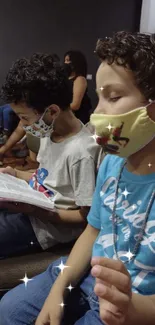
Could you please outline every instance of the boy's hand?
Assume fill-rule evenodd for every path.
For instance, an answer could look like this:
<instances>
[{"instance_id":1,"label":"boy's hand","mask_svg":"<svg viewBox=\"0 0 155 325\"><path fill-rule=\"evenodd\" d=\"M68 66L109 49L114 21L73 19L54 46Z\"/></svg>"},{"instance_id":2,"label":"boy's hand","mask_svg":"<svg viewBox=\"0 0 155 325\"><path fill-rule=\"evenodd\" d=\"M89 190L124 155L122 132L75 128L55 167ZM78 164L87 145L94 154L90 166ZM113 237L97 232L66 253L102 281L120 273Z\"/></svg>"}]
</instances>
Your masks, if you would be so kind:
<instances>
[{"instance_id":1,"label":"boy's hand","mask_svg":"<svg viewBox=\"0 0 155 325\"><path fill-rule=\"evenodd\" d=\"M51 290L51 292L46 300L42 309L35 323L35 325L60 325L62 320L63 314L63 309L59 304L63 303L62 302L62 298L60 294L60 296L55 294L54 296L52 292Z\"/></svg>"},{"instance_id":2,"label":"boy's hand","mask_svg":"<svg viewBox=\"0 0 155 325\"><path fill-rule=\"evenodd\" d=\"M92 275L96 278L96 284L94 289L95 293L99 298L100 312L100 317L103 322L107 325L124 325L127 315L131 300L132 293L131 292L131 281L130 276L127 270L122 262L111 259L96 257L94 257L91 262L92 268L92 272L91 270Z\"/></svg>"},{"instance_id":3,"label":"boy's hand","mask_svg":"<svg viewBox=\"0 0 155 325\"><path fill-rule=\"evenodd\" d=\"M9 166L8 166L4 168L0 168L0 173L8 174L12 176L16 177L16 170L13 168Z\"/></svg>"}]
</instances>

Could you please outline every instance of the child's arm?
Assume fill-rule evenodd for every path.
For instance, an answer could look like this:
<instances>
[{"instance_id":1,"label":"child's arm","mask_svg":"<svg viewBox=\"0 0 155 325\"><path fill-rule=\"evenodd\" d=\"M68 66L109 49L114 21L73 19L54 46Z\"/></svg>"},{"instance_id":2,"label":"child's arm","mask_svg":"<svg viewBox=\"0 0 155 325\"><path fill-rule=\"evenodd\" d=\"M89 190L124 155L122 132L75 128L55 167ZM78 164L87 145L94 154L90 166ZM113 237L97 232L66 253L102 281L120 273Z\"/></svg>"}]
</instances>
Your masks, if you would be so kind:
<instances>
[{"instance_id":1,"label":"child's arm","mask_svg":"<svg viewBox=\"0 0 155 325\"><path fill-rule=\"evenodd\" d=\"M46 215L45 212L45 210L39 207L35 208L35 209L31 211L31 216L38 218L44 222L50 222L54 224L65 224L73 226L73 224L79 224L79 225L83 224L87 224L87 216L89 212L90 208L91 207L82 207L78 209L74 210L70 210L60 209L56 210L46 211Z\"/></svg>"},{"instance_id":2,"label":"child's arm","mask_svg":"<svg viewBox=\"0 0 155 325\"><path fill-rule=\"evenodd\" d=\"M17 170L15 169L16 174L14 175L18 178L24 180L27 182L29 182L33 174L32 170L31 172L29 171L23 171Z\"/></svg>"},{"instance_id":3,"label":"child's arm","mask_svg":"<svg viewBox=\"0 0 155 325\"><path fill-rule=\"evenodd\" d=\"M17 127L10 137L9 138L7 142L0 148L0 154L3 155L9 150L13 148L15 144L21 140L25 134L25 132L22 126L22 125L20 121Z\"/></svg>"},{"instance_id":4,"label":"child's arm","mask_svg":"<svg viewBox=\"0 0 155 325\"><path fill-rule=\"evenodd\" d=\"M64 269L63 274L61 272L52 288L50 293L36 322L36 325L41 325L45 324L49 319L49 324L60 325L63 311L59 304L61 304L64 299L66 294L69 291L65 289L71 284L74 288L76 285L84 275L90 266L90 262L92 253L92 248L95 240L98 234L99 230L96 229L89 225L88 226L76 242L72 250L66 263L69 267Z\"/></svg>"},{"instance_id":5,"label":"child's arm","mask_svg":"<svg viewBox=\"0 0 155 325\"><path fill-rule=\"evenodd\" d=\"M100 257L102 258L92 258L92 274L96 279L95 292L99 298L100 308L100 316L103 322L107 325L148 325L155 325L155 295L151 296L144 296L137 294L131 293L131 282L130 275L122 262L114 260Z\"/></svg>"},{"instance_id":6,"label":"child's arm","mask_svg":"<svg viewBox=\"0 0 155 325\"><path fill-rule=\"evenodd\" d=\"M6 174L13 176L26 181L29 182L30 178L31 178L33 173L28 171L20 171L13 168L9 166L8 166L4 168L0 168L0 172Z\"/></svg>"}]
</instances>

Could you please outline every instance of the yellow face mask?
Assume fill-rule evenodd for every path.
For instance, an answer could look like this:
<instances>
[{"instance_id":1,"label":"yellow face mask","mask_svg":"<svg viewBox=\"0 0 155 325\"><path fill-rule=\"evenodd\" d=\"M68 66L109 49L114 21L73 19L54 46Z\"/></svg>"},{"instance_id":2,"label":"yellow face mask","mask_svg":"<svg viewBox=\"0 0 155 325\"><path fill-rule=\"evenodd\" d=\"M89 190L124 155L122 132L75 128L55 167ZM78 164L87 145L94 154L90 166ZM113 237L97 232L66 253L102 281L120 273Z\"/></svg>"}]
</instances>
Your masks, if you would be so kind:
<instances>
[{"instance_id":1,"label":"yellow face mask","mask_svg":"<svg viewBox=\"0 0 155 325\"><path fill-rule=\"evenodd\" d=\"M141 107L133 110L127 113L119 115L93 114L91 115L90 120L91 124L94 126L96 134L96 139L97 143L103 147L104 151L108 153L117 155L121 157L128 157L140 150L148 144L155 136L155 122L148 116L147 112L147 108L150 104L145 107Z\"/></svg>"}]
</instances>

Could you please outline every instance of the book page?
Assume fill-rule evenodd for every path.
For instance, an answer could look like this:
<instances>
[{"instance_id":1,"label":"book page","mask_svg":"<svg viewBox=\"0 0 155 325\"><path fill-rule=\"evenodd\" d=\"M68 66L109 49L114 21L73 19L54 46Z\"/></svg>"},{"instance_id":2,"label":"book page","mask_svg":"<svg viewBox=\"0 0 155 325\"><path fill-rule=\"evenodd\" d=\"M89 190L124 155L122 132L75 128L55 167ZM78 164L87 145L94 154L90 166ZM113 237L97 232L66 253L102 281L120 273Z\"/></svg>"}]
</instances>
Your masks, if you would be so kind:
<instances>
[{"instance_id":1,"label":"book page","mask_svg":"<svg viewBox=\"0 0 155 325\"><path fill-rule=\"evenodd\" d=\"M13 184L15 185L16 184L19 189L19 186L22 186L23 189L23 187L25 188L29 188L29 186L27 182L23 180L17 178L8 174L6 174L0 173L0 190L2 189L6 182L7 186L7 189L10 183L10 185Z\"/></svg>"},{"instance_id":2,"label":"book page","mask_svg":"<svg viewBox=\"0 0 155 325\"><path fill-rule=\"evenodd\" d=\"M30 187L26 181L22 180L19 179L7 174L4 174L0 173L0 197L1 201L3 199L9 201L13 201L25 203L35 205L39 207L41 207L45 209L50 209L50 210L54 208L54 199L52 202L52 199L48 198L42 193L34 190Z\"/></svg>"}]
</instances>

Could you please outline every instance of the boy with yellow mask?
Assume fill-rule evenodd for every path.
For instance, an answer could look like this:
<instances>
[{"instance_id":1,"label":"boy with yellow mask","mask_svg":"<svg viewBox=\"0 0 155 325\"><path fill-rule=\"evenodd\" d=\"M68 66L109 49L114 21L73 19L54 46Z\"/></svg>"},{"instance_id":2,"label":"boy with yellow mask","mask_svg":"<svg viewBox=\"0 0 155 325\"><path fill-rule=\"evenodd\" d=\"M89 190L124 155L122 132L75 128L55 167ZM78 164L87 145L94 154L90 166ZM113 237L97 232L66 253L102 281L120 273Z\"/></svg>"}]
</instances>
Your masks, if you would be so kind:
<instances>
[{"instance_id":1,"label":"boy with yellow mask","mask_svg":"<svg viewBox=\"0 0 155 325\"><path fill-rule=\"evenodd\" d=\"M114 153L105 157L99 171L92 207L88 216L88 225L86 229L77 241L68 259L64 258L50 265L47 271L37 277L29 285L28 290L22 285L14 289L3 298L0 307L1 325L30 324L34 322L38 325L52 324L57 325L63 324L86 325L153 325L155 321L155 227L155 137L155 47L153 37L136 33L118 32L111 38L107 38L98 42L96 51L102 62L97 73L97 90L99 98L99 102L95 112L91 117L91 122L95 128L97 142L101 144L107 152Z\"/></svg>"}]
</instances>

